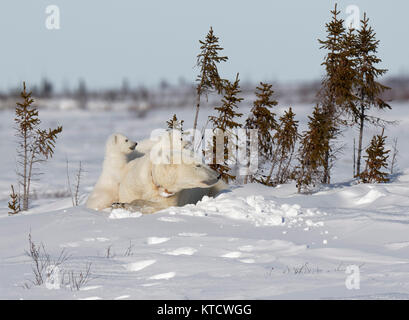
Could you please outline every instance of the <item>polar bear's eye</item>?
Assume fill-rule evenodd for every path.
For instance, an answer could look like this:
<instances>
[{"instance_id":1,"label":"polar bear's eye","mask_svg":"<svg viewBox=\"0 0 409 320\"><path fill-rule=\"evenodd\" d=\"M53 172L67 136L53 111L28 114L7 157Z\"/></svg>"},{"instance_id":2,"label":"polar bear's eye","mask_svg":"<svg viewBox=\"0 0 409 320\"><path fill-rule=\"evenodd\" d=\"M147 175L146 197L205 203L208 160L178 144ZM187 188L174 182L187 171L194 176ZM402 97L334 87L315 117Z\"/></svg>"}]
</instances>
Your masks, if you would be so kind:
<instances>
[{"instance_id":1,"label":"polar bear's eye","mask_svg":"<svg viewBox=\"0 0 409 320\"><path fill-rule=\"evenodd\" d=\"M198 168L202 166L199 164L196 165L197 169Z\"/></svg>"},{"instance_id":2,"label":"polar bear's eye","mask_svg":"<svg viewBox=\"0 0 409 320\"><path fill-rule=\"evenodd\" d=\"M126 139L125 142L128 142L128 139Z\"/></svg>"}]
</instances>

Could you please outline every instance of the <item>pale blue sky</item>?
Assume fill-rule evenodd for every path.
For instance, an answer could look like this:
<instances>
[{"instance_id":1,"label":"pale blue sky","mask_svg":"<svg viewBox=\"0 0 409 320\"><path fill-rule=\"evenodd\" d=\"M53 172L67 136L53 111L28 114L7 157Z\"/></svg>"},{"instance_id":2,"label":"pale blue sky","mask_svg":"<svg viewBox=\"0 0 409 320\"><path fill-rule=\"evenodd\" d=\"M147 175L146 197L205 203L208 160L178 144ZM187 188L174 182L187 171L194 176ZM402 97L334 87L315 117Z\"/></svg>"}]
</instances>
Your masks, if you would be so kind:
<instances>
[{"instance_id":1,"label":"pale blue sky","mask_svg":"<svg viewBox=\"0 0 409 320\"><path fill-rule=\"evenodd\" d=\"M204 37L211 25L230 59L219 69L224 76L232 78L239 71L242 79L255 81L264 80L292 81L318 79L322 73L321 61L323 53L318 50L317 38L324 37L324 23L330 19L329 11L335 2L327 0L251 0L171 0L12 0L1 0L0 7L1 58L0 63L0 89L15 87L22 80L37 84L44 75L53 80L58 88L64 85L76 86L79 78L83 78L90 87L120 86L123 78L128 78L132 86L142 84L153 85L163 78L175 83L182 76L189 82L195 79L196 71L193 67L198 50L198 40ZM390 70L390 76L409 72L409 20L407 16L409 11L409 2L401 0L389 1L357 0L353 1L337 1L344 17L347 5L356 4L362 12L367 12L381 42L380 53L384 66ZM45 8L50 4L58 5L61 13L61 29L52 31L45 29Z\"/></svg>"}]
</instances>

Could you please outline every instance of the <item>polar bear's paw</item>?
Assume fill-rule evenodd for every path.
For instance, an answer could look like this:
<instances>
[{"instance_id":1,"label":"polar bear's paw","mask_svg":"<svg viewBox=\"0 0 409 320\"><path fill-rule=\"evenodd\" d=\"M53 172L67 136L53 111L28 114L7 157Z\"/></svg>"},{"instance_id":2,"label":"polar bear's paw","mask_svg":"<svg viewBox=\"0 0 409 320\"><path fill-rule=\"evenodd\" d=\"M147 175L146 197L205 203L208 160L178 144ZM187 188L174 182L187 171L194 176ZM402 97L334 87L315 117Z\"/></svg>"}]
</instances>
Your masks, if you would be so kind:
<instances>
[{"instance_id":1,"label":"polar bear's paw","mask_svg":"<svg viewBox=\"0 0 409 320\"><path fill-rule=\"evenodd\" d=\"M126 209L125 207L126 203L114 202L113 204L112 202L111 208L112 210L117 209Z\"/></svg>"},{"instance_id":2,"label":"polar bear's paw","mask_svg":"<svg viewBox=\"0 0 409 320\"><path fill-rule=\"evenodd\" d=\"M157 205L153 202L142 200L135 200L131 203L126 203L116 202L111 205L111 210L118 209L123 209L132 212L140 212L144 214L150 214L155 212L161 209L162 208L157 208Z\"/></svg>"}]
</instances>

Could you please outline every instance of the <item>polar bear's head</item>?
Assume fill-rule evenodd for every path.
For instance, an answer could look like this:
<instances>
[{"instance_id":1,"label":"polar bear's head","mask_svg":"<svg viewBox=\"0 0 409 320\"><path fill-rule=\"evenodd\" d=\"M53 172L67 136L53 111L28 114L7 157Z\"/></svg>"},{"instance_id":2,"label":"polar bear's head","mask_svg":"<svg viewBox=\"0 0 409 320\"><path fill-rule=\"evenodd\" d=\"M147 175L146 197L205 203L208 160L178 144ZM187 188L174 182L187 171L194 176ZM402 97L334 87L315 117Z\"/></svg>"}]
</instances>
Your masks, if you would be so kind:
<instances>
[{"instance_id":1,"label":"polar bear's head","mask_svg":"<svg viewBox=\"0 0 409 320\"><path fill-rule=\"evenodd\" d=\"M152 164L152 178L154 184L170 193L175 193L184 189L199 188L208 188L214 185L218 182L220 175L205 164L195 161L189 162L182 162L178 164L168 164L164 163L160 164Z\"/></svg>"},{"instance_id":2,"label":"polar bear's head","mask_svg":"<svg viewBox=\"0 0 409 320\"><path fill-rule=\"evenodd\" d=\"M119 154L123 154L127 155L131 153L135 150L137 143L131 140L125 136L119 133L113 133L108 139L106 146L106 154L112 155Z\"/></svg>"}]
</instances>

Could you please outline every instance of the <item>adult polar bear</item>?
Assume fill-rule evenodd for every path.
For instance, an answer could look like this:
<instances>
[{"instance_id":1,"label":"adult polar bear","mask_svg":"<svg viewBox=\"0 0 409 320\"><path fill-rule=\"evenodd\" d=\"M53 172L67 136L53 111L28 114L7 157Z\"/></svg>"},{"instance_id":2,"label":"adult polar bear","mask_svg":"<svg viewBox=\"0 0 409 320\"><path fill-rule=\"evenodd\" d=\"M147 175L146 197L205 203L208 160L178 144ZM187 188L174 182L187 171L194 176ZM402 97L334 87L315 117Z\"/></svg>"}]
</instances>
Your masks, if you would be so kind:
<instances>
[{"instance_id":1,"label":"adult polar bear","mask_svg":"<svg viewBox=\"0 0 409 320\"><path fill-rule=\"evenodd\" d=\"M205 195L214 196L227 187L220 179L219 174L204 164L191 152L186 149L179 133L175 132L168 132L161 136L158 142L147 140L141 142L136 150L144 155L129 162L124 171L124 175L119 188L119 203L113 207L121 207L133 211L140 211L144 213L152 213L173 206L182 206L186 204L194 204Z\"/></svg>"},{"instance_id":2,"label":"adult polar bear","mask_svg":"<svg viewBox=\"0 0 409 320\"><path fill-rule=\"evenodd\" d=\"M217 173L201 163L193 161L188 151L184 150L185 143L178 143L174 146L173 141L181 141L180 133L167 132L160 137L159 142L152 139L141 141L135 150L136 144L122 134L112 134L106 143L105 156L102 173L90 196L87 201L86 206L96 210L100 210L111 207L112 203L117 203L114 207L124 207L128 209L145 213L151 213L172 206L180 206L190 203L196 203L205 195L213 196L227 187L218 178ZM156 148L167 150L171 146L173 160L178 152L182 152L186 161L178 164L154 163L151 156L152 150ZM163 141L171 141L169 145L163 145Z\"/></svg>"},{"instance_id":3,"label":"adult polar bear","mask_svg":"<svg viewBox=\"0 0 409 320\"><path fill-rule=\"evenodd\" d=\"M120 183L123 177L125 167L130 160L137 144L122 134L114 133L108 139L106 143L102 173L99 178L92 192L87 201L86 206L93 209L98 210L111 207L112 203L119 201L118 195Z\"/></svg>"}]
</instances>

